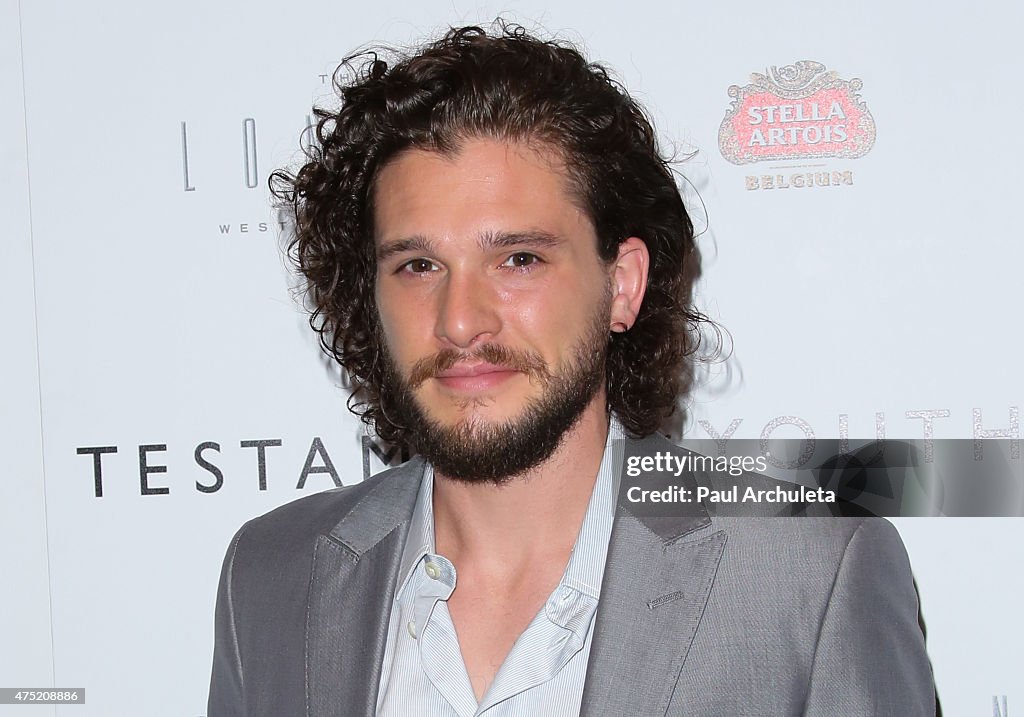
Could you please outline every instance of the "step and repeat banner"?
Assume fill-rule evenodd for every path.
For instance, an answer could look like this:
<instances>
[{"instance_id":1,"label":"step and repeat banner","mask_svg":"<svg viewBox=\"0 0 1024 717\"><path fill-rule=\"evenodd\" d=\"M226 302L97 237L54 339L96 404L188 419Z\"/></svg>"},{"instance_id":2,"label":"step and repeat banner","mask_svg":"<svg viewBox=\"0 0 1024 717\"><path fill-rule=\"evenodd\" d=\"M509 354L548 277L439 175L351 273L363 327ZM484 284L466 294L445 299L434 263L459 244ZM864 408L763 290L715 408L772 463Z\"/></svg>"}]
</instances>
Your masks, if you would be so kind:
<instances>
[{"instance_id":1,"label":"step and repeat banner","mask_svg":"<svg viewBox=\"0 0 1024 717\"><path fill-rule=\"evenodd\" d=\"M346 410L346 378L319 353L281 253L284 225L270 203L266 180L273 168L296 165L313 104L331 101L331 72L342 57L367 44L405 45L448 27L505 17L576 43L609 68L649 110L677 166L705 260L698 304L728 331L726 354L704 367L677 438L1019 438L1024 344L1016 311L1024 252L1017 221L1019 174L1012 123L1024 110L1012 51L1024 11L1006 7L996 17L963 2L957 7L874 1L830 8L797 3L516 2L250 3L5 0L0 4L3 182L4 453L8 470L0 486L4 571L0 687L84 687L86 704L51 707L0 706L0 714L204 716L216 582L227 541L242 522L297 497L358 481L406 458L372 440ZM1001 715L1024 703L1020 677L1024 663L1024 521L1012 518L898 519L918 581L937 682L947 715Z\"/></svg>"}]
</instances>

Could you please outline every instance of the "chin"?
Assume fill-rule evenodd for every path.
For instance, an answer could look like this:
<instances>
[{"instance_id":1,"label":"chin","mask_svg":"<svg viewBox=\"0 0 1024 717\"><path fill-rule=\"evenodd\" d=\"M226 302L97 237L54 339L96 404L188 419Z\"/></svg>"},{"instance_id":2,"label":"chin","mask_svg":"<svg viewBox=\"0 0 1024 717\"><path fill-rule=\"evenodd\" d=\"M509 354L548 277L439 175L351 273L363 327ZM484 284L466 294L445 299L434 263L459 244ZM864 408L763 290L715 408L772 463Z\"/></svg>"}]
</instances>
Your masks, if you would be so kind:
<instances>
[{"instance_id":1,"label":"chin","mask_svg":"<svg viewBox=\"0 0 1024 717\"><path fill-rule=\"evenodd\" d=\"M426 416L439 427L449 430L465 432L471 435L477 434L509 425L514 425L524 416L524 412L517 412L503 411L492 405L463 407L462 409L456 408L439 415L432 411L426 412Z\"/></svg>"},{"instance_id":2,"label":"chin","mask_svg":"<svg viewBox=\"0 0 1024 717\"><path fill-rule=\"evenodd\" d=\"M526 415L531 396L524 395L512 396L499 396L493 393L477 395L458 395L446 394L425 400L421 398L417 401L421 412L430 420L442 426L451 428L468 427L475 428L482 425L497 425L515 423Z\"/></svg>"}]
</instances>

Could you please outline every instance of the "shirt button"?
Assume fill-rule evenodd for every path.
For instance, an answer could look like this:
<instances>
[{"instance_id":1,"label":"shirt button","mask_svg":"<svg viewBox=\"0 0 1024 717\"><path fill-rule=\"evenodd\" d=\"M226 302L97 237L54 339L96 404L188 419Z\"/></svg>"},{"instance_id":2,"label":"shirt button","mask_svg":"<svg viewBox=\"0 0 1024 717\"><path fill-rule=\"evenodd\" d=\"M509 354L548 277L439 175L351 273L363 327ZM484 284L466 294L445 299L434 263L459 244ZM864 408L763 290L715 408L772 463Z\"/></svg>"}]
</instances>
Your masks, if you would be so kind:
<instances>
[{"instance_id":1,"label":"shirt button","mask_svg":"<svg viewBox=\"0 0 1024 717\"><path fill-rule=\"evenodd\" d=\"M407 625L408 632L413 639L417 638L416 626L414 621L410 621Z\"/></svg>"},{"instance_id":2,"label":"shirt button","mask_svg":"<svg viewBox=\"0 0 1024 717\"><path fill-rule=\"evenodd\" d=\"M439 567L433 562L426 562L424 567L426 573L430 578L435 580L439 578L441 574Z\"/></svg>"}]
</instances>

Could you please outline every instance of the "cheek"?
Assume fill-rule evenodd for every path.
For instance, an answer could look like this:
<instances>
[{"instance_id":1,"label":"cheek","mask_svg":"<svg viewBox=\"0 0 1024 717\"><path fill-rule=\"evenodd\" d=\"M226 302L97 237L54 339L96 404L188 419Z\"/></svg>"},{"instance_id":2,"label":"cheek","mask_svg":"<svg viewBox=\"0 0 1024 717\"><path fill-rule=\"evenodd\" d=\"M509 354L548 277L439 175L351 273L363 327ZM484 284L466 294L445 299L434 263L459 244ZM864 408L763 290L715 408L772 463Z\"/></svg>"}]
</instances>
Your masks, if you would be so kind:
<instances>
[{"instance_id":1,"label":"cheek","mask_svg":"<svg viewBox=\"0 0 1024 717\"><path fill-rule=\"evenodd\" d=\"M402 305L391 292L378 288L375 293L376 304L382 338L391 356L400 366L409 362L410 355L416 342L415 334L422 326L424 319L422 312L411 311Z\"/></svg>"},{"instance_id":2,"label":"cheek","mask_svg":"<svg viewBox=\"0 0 1024 717\"><path fill-rule=\"evenodd\" d=\"M546 326L550 325L555 319L552 307L558 305L551 302L556 299L553 295L551 282L525 283L521 286L507 285L500 287L496 293L501 307L502 323L506 330L513 326L527 337L544 335Z\"/></svg>"},{"instance_id":3,"label":"cheek","mask_svg":"<svg viewBox=\"0 0 1024 717\"><path fill-rule=\"evenodd\" d=\"M561 280L539 289L517 293L508 297L505 303L505 326L516 326L516 332L529 347L538 352L550 363L560 362L569 348L576 345L581 335L590 329L596 310L606 299L599 281L590 284Z\"/></svg>"}]
</instances>

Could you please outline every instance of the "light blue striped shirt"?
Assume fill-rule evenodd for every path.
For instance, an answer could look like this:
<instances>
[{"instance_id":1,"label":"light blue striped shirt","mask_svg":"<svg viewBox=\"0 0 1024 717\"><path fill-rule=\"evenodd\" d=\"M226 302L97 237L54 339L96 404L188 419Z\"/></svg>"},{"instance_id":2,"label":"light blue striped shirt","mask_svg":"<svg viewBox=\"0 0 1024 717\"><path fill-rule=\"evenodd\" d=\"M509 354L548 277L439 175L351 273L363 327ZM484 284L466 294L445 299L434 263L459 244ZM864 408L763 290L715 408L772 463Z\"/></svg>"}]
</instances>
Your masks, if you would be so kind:
<instances>
[{"instance_id":1,"label":"light blue striped shirt","mask_svg":"<svg viewBox=\"0 0 1024 717\"><path fill-rule=\"evenodd\" d=\"M616 460L615 441L624 437L623 428L613 416L602 462L579 534L561 580L539 612L516 641L479 705L469 680L447 604L457 582L456 569L448 559L435 553L432 504L433 472L429 465L425 471L402 556L399 585L392 608L375 712L380 717L473 717L481 714L490 717L576 717L579 712L601 586L613 521Z\"/></svg>"}]
</instances>

